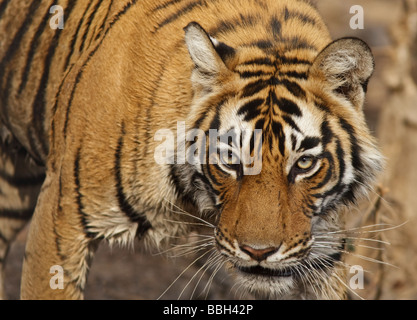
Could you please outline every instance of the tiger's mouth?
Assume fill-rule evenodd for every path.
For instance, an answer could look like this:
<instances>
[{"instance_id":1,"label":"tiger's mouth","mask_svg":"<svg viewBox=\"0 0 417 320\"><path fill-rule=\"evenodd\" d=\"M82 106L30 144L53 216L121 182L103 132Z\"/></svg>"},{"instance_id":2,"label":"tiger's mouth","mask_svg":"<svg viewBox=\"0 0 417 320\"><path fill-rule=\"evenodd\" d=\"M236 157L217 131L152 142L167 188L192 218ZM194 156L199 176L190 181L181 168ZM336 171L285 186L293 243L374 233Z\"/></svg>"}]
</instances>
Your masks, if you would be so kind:
<instances>
[{"instance_id":1,"label":"tiger's mouth","mask_svg":"<svg viewBox=\"0 0 417 320\"><path fill-rule=\"evenodd\" d=\"M322 257L320 259L304 260L300 262L294 266L288 266L282 267L278 269L267 268L260 265L251 266L247 266L235 265L236 269L245 274L258 276L275 278L282 277L299 277L307 271L309 270L312 271L316 270L325 272L329 272L333 268L335 263L341 259L341 252L336 253L328 256ZM303 272L300 271L302 268Z\"/></svg>"},{"instance_id":2,"label":"tiger's mouth","mask_svg":"<svg viewBox=\"0 0 417 320\"><path fill-rule=\"evenodd\" d=\"M272 277L290 277L294 275L294 270L291 268L273 269L267 268L257 265L258 266L244 267L240 266L236 268L242 272L248 274L263 276Z\"/></svg>"}]
</instances>

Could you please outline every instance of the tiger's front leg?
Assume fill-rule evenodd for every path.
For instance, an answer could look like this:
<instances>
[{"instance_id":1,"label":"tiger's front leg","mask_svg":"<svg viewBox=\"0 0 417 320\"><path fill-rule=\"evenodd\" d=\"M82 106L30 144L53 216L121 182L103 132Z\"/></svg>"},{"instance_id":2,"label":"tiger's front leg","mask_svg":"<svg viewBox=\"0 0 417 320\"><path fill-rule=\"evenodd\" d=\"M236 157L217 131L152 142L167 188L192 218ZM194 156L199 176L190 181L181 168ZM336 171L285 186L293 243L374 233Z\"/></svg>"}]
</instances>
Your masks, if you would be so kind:
<instances>
[{"instance_id":1,"label":"tiger's front leg","mask_svg":"<svg viewBox=\"0 0 417 320\"><path fill-rule=\"evenodd\" d=\"M82 299L88 270L97 242L87 236L83 229L79 216L70 211L71 206L67 205L68 201L68 192L65 196L61 178L56 176L48 176L43 186L31 224L24 258L21 291L21 299Z\"/></svg>"}]
</instances>

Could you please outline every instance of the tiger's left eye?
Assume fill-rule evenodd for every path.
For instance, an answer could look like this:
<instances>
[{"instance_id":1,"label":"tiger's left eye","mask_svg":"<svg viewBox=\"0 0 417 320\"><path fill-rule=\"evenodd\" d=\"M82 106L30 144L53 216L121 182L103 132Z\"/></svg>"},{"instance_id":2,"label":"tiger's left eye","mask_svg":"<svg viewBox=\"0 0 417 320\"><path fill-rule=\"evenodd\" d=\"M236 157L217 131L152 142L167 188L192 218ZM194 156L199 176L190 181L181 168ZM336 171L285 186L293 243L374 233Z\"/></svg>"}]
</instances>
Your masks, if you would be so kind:
<instances>
[{"instance_id":1,"label":"tiger's left eye","mask_svg":"<svg viewBox=\"0 0 417 320\"><path fill-rule=\"evenodd\" d=\"M296 167L301 170L304 171L311 169L314 166L315 162L315 158L314 158L310 156L302 156L296 163Z\"/></svg>"},{"instance_id":2,"label":"tiger's left eye","mask_svg":"<svg viewBox=\"0 0 417 320\"><path fill-rule=\"evenodd\" d=\"M239 168L241 168L240 160L232 150L228 150L227 152L221 152L220 155L221 159L220 159L222 164L226 167L230 169L238 171Z\"/></svg>"}]
</instances>

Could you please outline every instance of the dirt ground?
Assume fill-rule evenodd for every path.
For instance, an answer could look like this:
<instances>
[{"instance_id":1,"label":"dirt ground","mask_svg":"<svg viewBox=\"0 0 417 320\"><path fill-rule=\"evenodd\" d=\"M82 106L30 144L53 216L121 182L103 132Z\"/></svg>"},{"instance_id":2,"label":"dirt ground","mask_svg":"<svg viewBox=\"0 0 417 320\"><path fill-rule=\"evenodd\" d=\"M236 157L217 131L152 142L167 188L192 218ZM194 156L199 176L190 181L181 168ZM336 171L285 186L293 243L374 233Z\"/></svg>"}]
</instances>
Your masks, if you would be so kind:
<instances>
[{"instance_id":1,"label":"dirt ground","mask_svg":"<svg viewBox=\"0 0 417 320\"><path fill-rule=\"evenodd\" d=\"M193 258L170 260L165 257L141 252L136 244L137 249L115 248L110 249L108 245L104 244L99 248L90 271L85 295L85 299L156 299L163 293L188 266ZM318 0L318 6L334 38L345 36L357 36L368 42L372 49L376 58L376 71L369 85L366 112L371 128L375 129L378 120L379 108L386 99L381 82L384 66L387 62L387 50L391 44L388 28L396 19L400 12L401 6L401 1L385 0ZM211 272L207 273L200 279L201 273L197 273L202 264L193 264L161 298L166 299L190 299L197 282L197 289L193 296L194 299L205 299L205 285L210 281ZM20 235L12 247L9 254L9 262L6 269L6 293L10 299L19 299L19 293L21 264L27 230L25 229ZM242 297L224 270L220 270L214 278L207 295L207 299L228 299L253 298L250 296ZM352 30L349 26L349 21L352 16L348 10L354 5L360 5L364 8L365 26L364 30Z\"/></svg>"}]
</instances>

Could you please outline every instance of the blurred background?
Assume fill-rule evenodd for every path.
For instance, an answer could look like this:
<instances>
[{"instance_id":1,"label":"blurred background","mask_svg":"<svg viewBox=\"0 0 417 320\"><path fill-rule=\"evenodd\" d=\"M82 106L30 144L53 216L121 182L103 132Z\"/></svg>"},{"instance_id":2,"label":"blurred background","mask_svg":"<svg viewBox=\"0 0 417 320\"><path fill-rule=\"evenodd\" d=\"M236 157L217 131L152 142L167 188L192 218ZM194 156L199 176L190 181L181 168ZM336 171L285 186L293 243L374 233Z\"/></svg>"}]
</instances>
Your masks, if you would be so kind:
<instances>
[{"instance_id":1,"label":"blurred background","mask_svg":"<svg viewBox=\"0 0 417 320\"><path fill-rule=\"evenodd\" d=\"M364 286L348 293L351 299L417 299L417 107L417 0L316 0L317 5L334 38L354 36L364 39L371 47L376 60L376 70L369 84L365 111L369 125L378 138L387 161L387 166L379 184L370 198L363 202L358 210L348 213L348 222L354 236L364 240L353 239L349 243L348 264L362 266L365 271ZM254 298L249 295L241 296L224 270L219 270L213 278L212 272L200 273L203 262L192 263L196 256L172 258L142 252L136 244L134 248L111 248L103 242L96 255L89 275L85 299L156 299L162 295L161 299L227 299ZM24 229L11 249L6 270L6 293L9 299L19 299L20 275L27 229ZM364 11L364 28L355 30L350 29L350 21L354 14L349 13L353 5L361 5ZM376 225L370 229L366 225Z\"/></svg>"}]
</instances>

